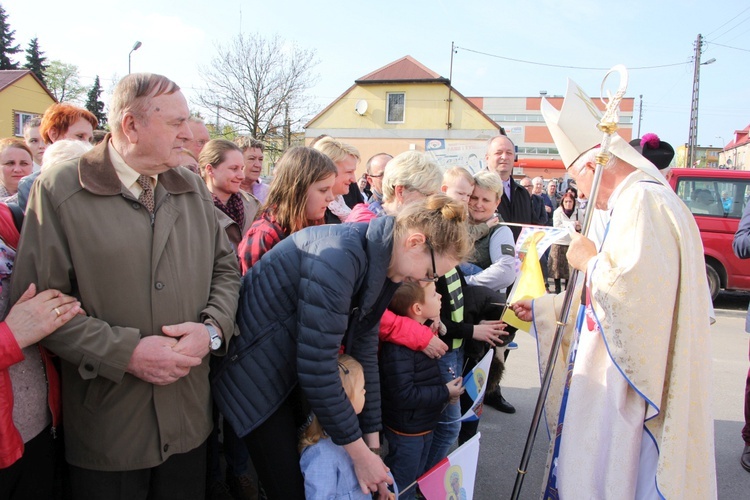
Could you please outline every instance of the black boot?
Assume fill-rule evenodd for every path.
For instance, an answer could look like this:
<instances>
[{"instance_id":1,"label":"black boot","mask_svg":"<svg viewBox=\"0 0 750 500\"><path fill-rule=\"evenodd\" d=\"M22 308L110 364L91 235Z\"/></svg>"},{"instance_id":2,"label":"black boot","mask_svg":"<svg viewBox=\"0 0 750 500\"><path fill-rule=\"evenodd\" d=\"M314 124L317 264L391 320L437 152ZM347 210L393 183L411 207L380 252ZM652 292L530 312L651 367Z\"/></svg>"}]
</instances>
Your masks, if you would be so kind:
<instances>
[{"instance_id":1,"label":"black boot","mask_svg":"<svg viewBox=\"0 0 750 500\"><path fill-rule=\"evenodd\" d=\"M498 387L492 391L488 391L484 398L484 404L504 413L512 414L516 412L515 407L511 404L502 396L500 387Z\"/></svg>"}]
</instances>

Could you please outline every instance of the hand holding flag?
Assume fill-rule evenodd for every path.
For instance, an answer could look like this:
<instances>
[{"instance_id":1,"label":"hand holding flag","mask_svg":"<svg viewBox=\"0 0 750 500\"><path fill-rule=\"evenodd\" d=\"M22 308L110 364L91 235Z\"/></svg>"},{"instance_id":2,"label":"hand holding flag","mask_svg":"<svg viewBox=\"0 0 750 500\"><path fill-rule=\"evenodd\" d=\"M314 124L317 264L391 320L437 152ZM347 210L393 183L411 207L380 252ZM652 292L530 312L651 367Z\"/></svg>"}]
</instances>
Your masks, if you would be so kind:
<instances>
[{"instance_id":1,"label":"hand holding flag","mask_svg":"<svg viewBox=\"0 0 750 500\"><path fill-rule=\"evenodd\" d=\"M529 236L528 250L521 266L521 272L511 292L507 302L511 304L522 299L532 299L540 297L546 293L546 289L537 251L537 242L541 240L544 236L544 232L539 231ZM530 327L530 323L519 319L511 308L507 308L503 316L502 320L506 323L524 331L529 331Z\"/></svg>"}]
</instances>

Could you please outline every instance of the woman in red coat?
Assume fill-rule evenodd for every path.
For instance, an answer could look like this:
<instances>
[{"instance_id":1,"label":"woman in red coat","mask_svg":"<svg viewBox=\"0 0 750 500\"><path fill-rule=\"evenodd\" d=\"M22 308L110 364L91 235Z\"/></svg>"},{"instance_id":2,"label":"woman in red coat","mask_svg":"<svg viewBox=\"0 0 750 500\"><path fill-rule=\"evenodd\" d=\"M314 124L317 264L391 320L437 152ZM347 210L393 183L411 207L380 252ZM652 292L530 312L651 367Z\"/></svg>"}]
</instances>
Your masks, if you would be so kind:
<instances>
[{"instance_id":1,"label":"woman in red coat","mask_svg":"<svg viewBox=\"0 0 750 500\"><path fill-rule=\"evenodd\" d=\"M4 204L0 204L0 317L5 318L0 324L0 499L52 498L55 466L53 440L60 418L60 393L59 378L48 353L36 343L81 312L80 303L73 298L51 289L38 293L32 283L13 307L9 308L9 283L19 238L10 209Z\"/></svg>"}]
</instances>

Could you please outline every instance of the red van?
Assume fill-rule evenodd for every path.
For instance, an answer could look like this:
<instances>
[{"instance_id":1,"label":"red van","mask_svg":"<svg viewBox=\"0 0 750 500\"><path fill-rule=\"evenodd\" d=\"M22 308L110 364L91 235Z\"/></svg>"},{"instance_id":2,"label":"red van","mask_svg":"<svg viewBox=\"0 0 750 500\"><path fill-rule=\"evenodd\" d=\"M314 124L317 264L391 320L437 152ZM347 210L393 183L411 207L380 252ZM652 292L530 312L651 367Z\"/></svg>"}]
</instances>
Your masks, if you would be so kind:
<instances>
[{"instance_id":1,"label":"red van","mask_svg":"<svg viewBox=\"0 0 750 500\"><path fill-rule=\"evenodd\" d=\"M750 261L738 259L733 253L732 242L744 209L750 197L750 171L745 171L714 169L674 168L668 175L670 185L693 213L703 242L707 276L712 296L715 299L721 289L750 291Z\"/></svg>"}]
</instances>

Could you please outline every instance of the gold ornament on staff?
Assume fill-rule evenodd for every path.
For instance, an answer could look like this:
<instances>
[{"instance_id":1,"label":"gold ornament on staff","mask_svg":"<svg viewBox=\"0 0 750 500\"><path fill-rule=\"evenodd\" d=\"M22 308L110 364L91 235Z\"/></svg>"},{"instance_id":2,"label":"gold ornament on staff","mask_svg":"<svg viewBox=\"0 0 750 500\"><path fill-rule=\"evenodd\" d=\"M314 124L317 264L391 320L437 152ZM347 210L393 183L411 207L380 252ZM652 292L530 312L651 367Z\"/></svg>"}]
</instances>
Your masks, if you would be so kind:
<instances>
[{"instance_id":1,"label":"gold ornament on staff","mask_svg":"<svg viewBox=\"0 0 750 500\"><path fill-rule=\"evenodd\" d=\"M617 65L608 71L601 84L601 100L605 105L605 112L597 126L603 133L600 150L596 157L596 165L591 191L588 198L595 205L603 169L610 158L609 148L612 136L617 129L620 103L626 92L628 81L627 69L622 65ZM531 453L546 399L548 394L554 368L571 308L575 286L568 286L565 292L564 299L556 330L532 420L511 496L512 500L518 500ZM620 83L617 91L612 96L608 91L605 99L604 94L604 87L607 80L614 73L620 73ZM582 231L583 236L587 236L591 223L594 210L586 210ZM574 268L569 278L568 283L576 284L579 271ZM593 113L598 114L598 110L592 109Z\"/></svg>"}]
</instances>

